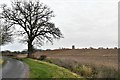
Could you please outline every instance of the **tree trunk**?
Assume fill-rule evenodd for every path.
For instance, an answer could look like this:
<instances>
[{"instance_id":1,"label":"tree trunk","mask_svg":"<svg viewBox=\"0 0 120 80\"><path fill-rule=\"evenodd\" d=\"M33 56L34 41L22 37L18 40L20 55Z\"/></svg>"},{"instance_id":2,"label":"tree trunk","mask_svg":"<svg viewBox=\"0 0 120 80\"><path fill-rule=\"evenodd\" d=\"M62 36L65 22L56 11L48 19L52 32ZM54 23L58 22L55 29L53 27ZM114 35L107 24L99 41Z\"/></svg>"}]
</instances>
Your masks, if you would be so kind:
<instances>
[{"instance_id":1,"label":"tree trunk","mask_svg":"<svg viewBox=\"0 0 120 80\"><path fill-rule=\"evenodd\" d=\"M28 44L28 56L26 57L31 58L32 58L33 48L32 42L29 41Z\"/></svg>"}]
</instances>

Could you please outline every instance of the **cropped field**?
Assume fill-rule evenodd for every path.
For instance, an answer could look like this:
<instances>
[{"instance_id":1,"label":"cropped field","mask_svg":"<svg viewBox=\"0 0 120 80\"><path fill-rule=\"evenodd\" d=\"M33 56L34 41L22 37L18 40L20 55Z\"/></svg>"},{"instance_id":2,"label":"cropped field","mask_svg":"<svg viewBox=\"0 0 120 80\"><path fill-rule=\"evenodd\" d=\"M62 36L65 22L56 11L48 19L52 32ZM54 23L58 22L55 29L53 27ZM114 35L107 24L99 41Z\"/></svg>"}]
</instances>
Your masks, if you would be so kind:
<instances>
[{"instance_id":1,"label":"cropped field","mask_svg":"<svg viewBox=\"0 0 120 80\"><path fill-rule=\"evenodd\" d=\"M71 50L70 49L66 50L59 50L43 51L34 53L33 57L39 59L41 55L45 55L47 56L47 60L45 60L51 63L53 63L66 68L70 70L71 70L71 71L83 76L84 77L89 78L93 77L91 78L117 78L118 70L118 50L116 49L75 49Z\"/></svg>"},{"instance_id":2,"label":"cropped field","mask_svg":"<svg viewBox=\"0 0 120 80\"><path fill-rule=\"evenodd\" d=\"M107 67L113 68L117 70L118 68L118 55L117 57L118 53L118 50L116 49L77 49L73 50L60 50L44 51L34 53L34 57L38 58L42 55L47 55L48 58L57 59L65 60L66 61L70 61L68 62L72 61L75 61L82 64L91 64L97 66L103 66L103 65Z\"/></svg>"}]
</instances>

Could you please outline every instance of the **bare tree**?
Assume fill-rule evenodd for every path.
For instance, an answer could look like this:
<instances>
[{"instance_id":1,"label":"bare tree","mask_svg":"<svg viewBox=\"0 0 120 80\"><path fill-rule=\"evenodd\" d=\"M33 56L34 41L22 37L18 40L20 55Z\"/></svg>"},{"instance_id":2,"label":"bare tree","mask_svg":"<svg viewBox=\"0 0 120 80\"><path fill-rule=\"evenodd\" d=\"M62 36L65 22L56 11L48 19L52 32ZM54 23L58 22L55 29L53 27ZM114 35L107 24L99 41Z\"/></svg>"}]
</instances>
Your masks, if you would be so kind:
<instances>
[{"instance_id":1,"label":"bare tree","mask_svg":"<svg viewBox=\"0 0 120 80\"><path fill-rule=\"evenodd\" d=\"M13 41L12 36L12 31L10 27L4 23L4 25L1 21L0 23L0 46L3 45L7 44L8 43Z\"/></svg>"},{"instance_id":2,"label":"bare tree","mask_svg":"<svg viewBox=\"0 0 120 80\"><path fill-rule=\"evenodd\" d=\"M0 15L2 20L3 19L5 20L3 21L9 22L11 26L13 26L18 27L15 25L19 25L22 29L21 32L19 29L19 34L23 36L24 36L23 40L21 40L28 43L28 57L31 57L31 55L33 51L33 45L36 45L34 44L41 46L46 41L48 41L52 43L53 41L53 39L58 39L62 38L62 34L60 30L58 29L60 28L56 28L54 23L52 21L51 23L51 18L54 17L53 11L45 5L42 3L38 1L27 1L29 2L25 1L19 1L19 0L12 2L12 3L11 7L7 7L7 5L2 5L2 11Z\"/></svg>"}]
</instances>

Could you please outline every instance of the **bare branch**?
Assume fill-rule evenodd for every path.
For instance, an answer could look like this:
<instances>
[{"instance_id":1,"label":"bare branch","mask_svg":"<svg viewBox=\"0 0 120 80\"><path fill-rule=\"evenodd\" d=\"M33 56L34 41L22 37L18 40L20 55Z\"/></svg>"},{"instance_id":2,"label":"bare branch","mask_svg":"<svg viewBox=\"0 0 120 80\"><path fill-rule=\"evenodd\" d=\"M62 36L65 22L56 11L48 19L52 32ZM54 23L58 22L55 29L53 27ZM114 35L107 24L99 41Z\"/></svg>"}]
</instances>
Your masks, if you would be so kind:
<instances>
[{"instance_id":1,"label":"bare branch","mask_svg":"<svg viewBox=\"0 0 120 80\"><path fill-rule=\"evenodd\" d=\"M52 17L54 17L53 11L48 8L48 6L44 5L45 4L38 2L40 1L30 1L26 2L28 1L24 1L16 0L18 1L13 1L11 7L7 7L7 5L4 5L1 7L2 11L0 14L0 19L6 21L4 22L8 22L12 25L11 26L19 25L23 30L22 32L21 30L19 34L27 36L27 40L23 40L26 41L28 44L28 49L30 45L32 48L33 43L37 43L36 42L40 44L41 46L44 42L44 40L47 40L51 42L52 44L53 40L54 39L58 39L62 38L62 34L60 30L58 29L60 28L56 28L54 24L50 21Z\"/></svg>"}]
</instances>

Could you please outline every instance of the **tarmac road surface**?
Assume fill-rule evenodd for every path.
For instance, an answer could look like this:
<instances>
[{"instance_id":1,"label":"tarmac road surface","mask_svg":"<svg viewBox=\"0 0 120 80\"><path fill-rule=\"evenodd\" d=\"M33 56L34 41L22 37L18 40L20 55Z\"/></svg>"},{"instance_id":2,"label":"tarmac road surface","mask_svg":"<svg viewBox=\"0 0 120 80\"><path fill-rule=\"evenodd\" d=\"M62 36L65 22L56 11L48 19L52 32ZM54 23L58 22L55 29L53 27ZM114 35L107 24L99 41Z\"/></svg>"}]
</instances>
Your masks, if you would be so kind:
<instances>
[{"instance_id":1,"label":"tarmac road surface","mask_svg":"<svg viewBox=\"0 0 120 80\"><path fill-rule=\"evenodd\" d=\"M6 64L2 67L2 78L28 78L28 74L29 70L27 65L24 63L18 60L6 57L2 57L7 60Z\"/></svg>"}]
</instances>

